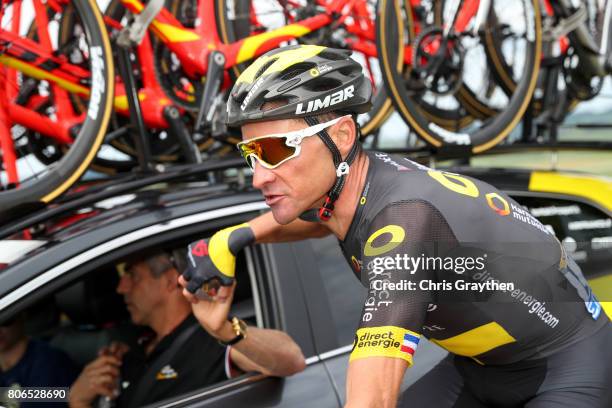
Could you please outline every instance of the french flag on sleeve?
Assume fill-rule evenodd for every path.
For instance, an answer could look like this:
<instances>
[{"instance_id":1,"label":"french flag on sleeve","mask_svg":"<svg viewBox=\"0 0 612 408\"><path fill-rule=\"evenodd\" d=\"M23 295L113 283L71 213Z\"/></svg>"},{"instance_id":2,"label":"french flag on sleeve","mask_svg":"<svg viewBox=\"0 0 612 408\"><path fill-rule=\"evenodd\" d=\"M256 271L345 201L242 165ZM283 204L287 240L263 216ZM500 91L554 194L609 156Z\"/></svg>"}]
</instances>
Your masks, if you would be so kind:
<instances>
[{"instance_id":1,"label":"french flag on sleeve","mask_svg":"<svg viewBox=\"0 0 612 408\"><path fill-rule=\"evenodd\" d=\"M416 349L419 342L419 336L414 335L407 332L404 336L402 345L400 349L403 352L407 353L411 355L414 355Z\"/></svg>"}]
</instances>

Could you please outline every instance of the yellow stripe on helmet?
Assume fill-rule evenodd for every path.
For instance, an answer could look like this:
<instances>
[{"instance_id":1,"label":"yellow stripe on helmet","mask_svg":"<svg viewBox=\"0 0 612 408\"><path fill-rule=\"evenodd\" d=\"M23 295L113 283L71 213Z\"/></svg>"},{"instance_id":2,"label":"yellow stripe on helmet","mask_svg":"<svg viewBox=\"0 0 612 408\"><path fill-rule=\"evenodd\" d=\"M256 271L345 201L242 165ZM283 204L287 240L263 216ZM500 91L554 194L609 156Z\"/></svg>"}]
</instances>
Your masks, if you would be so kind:
<instances>
[{"instance_id":1,"label":"yellow stripe on helmet","mask_svg":"<svg viewBox=\"0 0 612 408\"><path fill-rule=\"evenodd\" d=\"M274 72L281 72L291 66L298 63L303 62L323 51L327 47L311 45L303 45L298 48L294 48L279 52L270 56L264 55L256 60L241 74L235 83L253 83L255 79L255 74L266 64L271 60L276 60L260 76L268 75ZM239 53L238 61L241 62L241 55L245 56L250 54L250 58L244 58L244 60L251 58L258 47L270 38L278 36L279 29L271 32L248 38L244 43ZM298 25L286 26L285 29L295 26L308 29ZM268 38L266 34L271 34ZM260 39L261 36L265 37Z\"/></svg>"}]
</instances>

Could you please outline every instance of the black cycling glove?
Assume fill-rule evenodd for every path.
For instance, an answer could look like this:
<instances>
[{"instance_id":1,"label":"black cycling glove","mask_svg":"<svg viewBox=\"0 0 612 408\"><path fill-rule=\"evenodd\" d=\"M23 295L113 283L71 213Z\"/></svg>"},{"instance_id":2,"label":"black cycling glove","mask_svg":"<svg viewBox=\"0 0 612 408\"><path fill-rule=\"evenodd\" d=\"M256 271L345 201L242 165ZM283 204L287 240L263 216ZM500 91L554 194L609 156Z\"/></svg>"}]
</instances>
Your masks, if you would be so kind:
<instances>
[{"instance_id":1,"label":"black cycling glove","mask_svg":"<svg viewBox=\"0 0 612 408\"><path fill-rule=\"evenodd\" d=\"M186 269L182 275L188 283L186 288L191 293L195 293L201 288L206 293L208 289L219 285L230 286L234 282L236 258L237 253L245 247L254 242L255 238L252 230L247 222L218 231L210 239L202 239L189 244L187 257L189 262Z\"/></svg>"}]
</instances>

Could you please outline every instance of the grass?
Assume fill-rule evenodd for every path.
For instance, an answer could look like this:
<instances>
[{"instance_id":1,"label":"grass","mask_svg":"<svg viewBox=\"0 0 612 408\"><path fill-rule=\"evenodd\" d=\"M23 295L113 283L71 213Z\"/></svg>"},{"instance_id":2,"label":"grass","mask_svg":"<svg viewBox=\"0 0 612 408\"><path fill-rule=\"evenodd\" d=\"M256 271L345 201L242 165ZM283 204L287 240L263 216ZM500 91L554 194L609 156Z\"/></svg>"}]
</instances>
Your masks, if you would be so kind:
<instances>
[{"instance_id":1,"label":"grass","mask_svg":"<svg viewBox=\"0 0 612 408\"><path fill-rule=\"evenodd\" d=\"M472 166L477 167L527 168L530 169L547 170L552 169L578 171L607 176L612 177L612 151L560 151L558 152L528 152L481 156L476 157L471 160Z\"/></svg>"}]
</instances>

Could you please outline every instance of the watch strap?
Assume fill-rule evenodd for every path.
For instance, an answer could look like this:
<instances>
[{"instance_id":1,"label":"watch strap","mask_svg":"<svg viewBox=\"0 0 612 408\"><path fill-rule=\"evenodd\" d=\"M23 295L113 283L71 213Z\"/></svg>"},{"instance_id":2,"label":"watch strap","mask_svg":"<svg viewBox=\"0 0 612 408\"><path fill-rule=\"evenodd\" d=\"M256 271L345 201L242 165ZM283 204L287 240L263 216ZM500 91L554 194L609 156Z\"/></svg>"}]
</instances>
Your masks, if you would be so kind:
<instances>
[{"instance_id":1,"label":"watch strap","mask_svg":"<svg viewBox=\"0 0 612 408\"><path fill-rule=\"evenodd\" d=\"M231 321L232 327L236 333L235 337L228 341L217 340L222 346L229 346L233 345L237 343L246 337L246 324L241 320L234 316Z\"/></svg>"}]
</instances>

